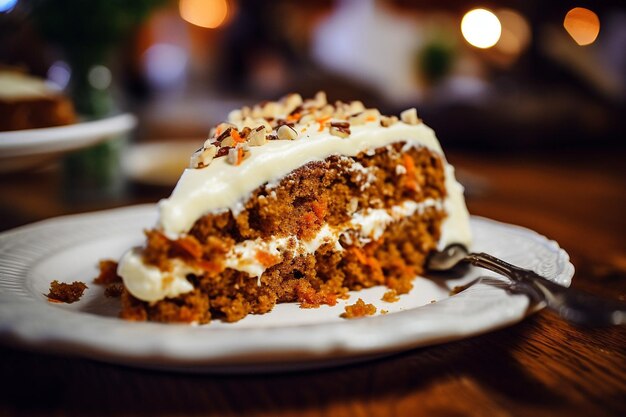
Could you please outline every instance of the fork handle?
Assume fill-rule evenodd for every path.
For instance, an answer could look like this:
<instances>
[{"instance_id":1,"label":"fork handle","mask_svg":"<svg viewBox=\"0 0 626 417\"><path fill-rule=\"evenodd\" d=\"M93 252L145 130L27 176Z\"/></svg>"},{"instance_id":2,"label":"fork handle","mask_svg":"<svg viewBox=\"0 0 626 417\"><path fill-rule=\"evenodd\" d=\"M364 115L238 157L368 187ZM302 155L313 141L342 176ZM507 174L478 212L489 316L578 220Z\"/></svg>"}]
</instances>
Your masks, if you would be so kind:
<instances>
[{"instance_id":1,"label":"fork handle","mask_svg":"<svg viewBox=\"0 0 626 417\"><path fill-rule=\"evenodd\" d=\"M531 270L518 267L485 253L471 253L465 259L472 264L506 276L515 282L513 289L518 289L533 296L538 300L545 302L547 307L556 312L563 318L577 324L593 326L619 325L626 324L626 304L611 300L607 300L581 291L559 285L550 281Z\"/></svg>"}]
</instances>

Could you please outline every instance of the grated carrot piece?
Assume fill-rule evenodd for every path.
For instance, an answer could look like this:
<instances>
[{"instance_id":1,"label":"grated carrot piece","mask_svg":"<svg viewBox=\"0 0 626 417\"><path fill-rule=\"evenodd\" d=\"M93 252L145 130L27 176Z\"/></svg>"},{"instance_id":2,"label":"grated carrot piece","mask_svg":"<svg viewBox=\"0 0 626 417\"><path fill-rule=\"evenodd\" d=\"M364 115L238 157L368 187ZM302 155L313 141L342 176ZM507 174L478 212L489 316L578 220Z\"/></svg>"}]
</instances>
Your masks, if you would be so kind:
<instances>
[{"instance_id":1,"label":"grated carrot piece","mask_svg":"<svg viewBox=\"0 0 626 417\"><path fill-rule=\"evenodd\" d=\"M242 148L238 148L237 151L237 160L235 165L240 165L243 160L243 150Z\"/></svg>"},{"instance_id":2,"label":"grated carrot piece","mask_svg":"<svg viewBox=\"0 0 626 417\"><path fill-rule=\"evenodd\" d=\"M405 187L415 191L419 188L416 179L416 170L415 166L414 161L408 154L403 154L403 164L406 170L406 178Z\"/></svg>"},{"instance_id":3,"label":"grated carrot piece","mask_svg":"<svg viewBox=\"0 0 626 417\"><path fill-rule=\"evenodd\" d=\"M280 260L280 258L268 252L260 250L257 250L255 257L265 268L268 268L272 266L277 264Z\"/></svg>"},{"instance_id":4,"label":"grated carrot piece","mask_svg":"<svg viewBox=\"0 0 626 417\"><path fill-rule=\"evenodd\" d=\"M353 246L350 249L350 250L361 264L368 265L368 259L363 250L357 247Z\"/></svg>"},{"instance_id":5,"label":"grated carrot piece","mask_svg":"<svg viewBox=\"0 0 626 417\"><path fill-rule=\"evenodd\" d=\"M231 131L230 135L235 142L236 143L240 143L245 142L245 139L242 138L239 133L236 129L231 129Z\"/></svg>"},{"instance_id":6,"label":"grated carrot piece","mask_svg":"<svg viewBox=\"0 0 626 417\"><path fill-rule=\"evenodd\" d=\"M203 252L201 244L194 238L190 236L186 236L173 241L176 246L192 256L192 258L197 259L201 258Z\"/></svg>"},{"instance_id":7,"label":"grated carrot piece","mask_svg":"<svg viewBox=\"0 0 626 417\"><path fill-rule=\"evenodd\" d=\"M331 119L331 116L327 116L317 119L317 121L320 125L318 130L319 132L323 131L324 127L325 127L325 123Z\"/></svg>"},{"instance_id":8,"label":"grated carrot piece","mask_svg":"<svg viewBox=\"0 0 626 417\"><path fill-rule=\"evenodd\" d=\"M316 201L312 203L312 209L316 217L321 221L322 221L327 212L327 205L326 201Z\"/></svg>"},{"instance_id":9,"label":"grated carrot piece","mask_svg":"<svg viewBox=\"0 0 626 417\"><path fill-rule=\"evenodd\" d=\"M196 260L196 265L201 269L208 272L213 272L217 273L222 272L223 269L218 263L205 260L198 260L197 262Z\"/></svg>"},{"instance_id":10,"label":"grated carrot piece","mask_svg":"<svg viewBox=\"0 0 626 417\"><path fill-rule=\"evenodd\" d=\"M301 118L301 114L299 113L294 113L296 114L291 114L287 116L287 121L291 122L299 120Z\"/></svg>"},{"instance_id":11,"label":"grated carrot piece","mask_svg":"<svg viewBox=\"0 0 626 417\"><path fill-rule=\"evenodd\" d=\"M317 217L313 212L308 212L303 215L303 220L307 227L309 227L315 224Z\"/></svg>"}]
</instances>

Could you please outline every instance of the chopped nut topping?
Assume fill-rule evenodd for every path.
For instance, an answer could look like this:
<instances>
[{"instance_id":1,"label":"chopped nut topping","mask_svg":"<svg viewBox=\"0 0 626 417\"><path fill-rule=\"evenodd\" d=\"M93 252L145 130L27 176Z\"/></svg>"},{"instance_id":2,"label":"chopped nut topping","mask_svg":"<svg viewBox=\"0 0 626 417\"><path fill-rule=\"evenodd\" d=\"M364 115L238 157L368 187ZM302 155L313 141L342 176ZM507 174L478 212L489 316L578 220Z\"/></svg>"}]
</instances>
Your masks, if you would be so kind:
<instances>
[{"instance_id":1,"label":"chopped nut topping","mask_svg":"<svg viewBox=\"0 0 626 417\"><path fill-rule=\"evenodd\" d=\"M301 96L298 94L290 94L280 100L284 102L285 110L285 114L289 114L295 109L302 104L303 101Z\"/></svg>"},{"instance_id":2,"label":"chopped nut topping","mask_svg":"<svg viewBox=\"0 0 626 417\"><path fill-rule=\"evenodd\" d=\"M250 114L252 118L259 118L263 117L263 110L261 106L257 105L255 105L252 109Z\"/></svg>"},{"instance_id":3,"label":"chopped nut topping","mask_svg":"<svg viewBox=\"0 0 626 417\"><path fill-rule=\"evenodd\" d=\"M330 124L332 127L343 128L348 128L350 127L350 123L349 122L337 121L331 121Z\"/></svg>"},{"instance_id":4,"label":"chopped nut topping","mask_svg":"<svg viewBox=\"0 0 626 417\"><path fill-rule=\"evenodd\" d=\"M327 97L325 92L323 91L318 91L315 95L314 99L316 107L320 108L326 105L327 103Z\"/></svg>"},{"instance_id":5,"label":"chopped nut topping","mask_svg":"<svg viewBox=\"0 0 626 417\"><path fill-rule=\"evenodd\" d=\"M238 165L238 150L235 148L230 148L227 155L227 162L232 165Z\"/></svg>"},{"instance_id":6,"label":"chopped nut topping","mask_svg":"<svg viewBox=\"0 0 626 417\"><path fill-rule=\"evenodd\" d=\"M381 126L386 127L388 127L398 122L399 119L395 116L381 116L380 121Z\"/></svg>"},{"instance_id":7,"label":"chopped nut topping","mask_svg":"<svg viewBox=\"0 0 626 417\"><path fill-rule=\"evenodd\" d=\"M332 126L332 124L329 130L329 131L331 135L340 137L341 138L346 138L350 136L351 132L349 128L340 127Z\"/></svg>"},{"instance_id":8,"label":"chopped nut topping","mask_svg":"<svg viewBox=\"0 0 626 417\"><path fill-rule=\"evenodd\" d=\"M273 117L277 114L282 114L285 110L283 106L280 103L276 102L267 102L263 107L262 115L264 118Z\"/></svg>"},{"instance_id":9,"label":"chopped nut topping","mask_svg":"<svg viewBox=\"0 0 626 417\"><path fill-rule=\"evenodd\" d=\"M226 160L229 164L237 166L241 164L249 155L249 148L245 145L239 145L234 148L229 148L227 156L227 160Z\"/></svg>"},{"instance_id":10,"label":"chopped nut topping","mask_svg":"<svg viewBox=\"0 0 626 417\"><path fill-rule=\"evenodd\" d=\"M191 168L203 168L209 165L216 155L218 150L215 145L210 145L206 148L201 148L198 150L191 156L190 165Z\"/></svg>"},{"instance_id":11,"label":"chopped nut topping","mask_svg":"<svg viewBox=\"0 0 626 417\"><path fill-rule=\"evenodd\" d=\"M229 127L223 131L222 132L218 137L217 135L216 141L222 143L224 139L230 137L231 133L232 127ZM225 145L223 146L227 146L229 145Z\"/></svg>"},{"instance_id":12,"label":"chopped nut topping","mask_svg":"<svg viewBox=\"0 0 626 417\"><path fill-rule=\"evenodd\" d=\"M203 148L207 148L216 143L216 139L214 137L210 137L206 139L203 145Z\"/></svg>"},{"instance_id":13,"label":"chopped nut topping","mask_svg":"<svg viewBox=\"0 0 626 417\"><path fill-rule=\"evenodd\" d=\"M325 132L341 138L349 138L352 127L373 124L388 127L398 122L399 117L381 115L377 109L367 109L361 101L344 102L339 100L329 103L325 93L321 90L312 98L304 100L299 94L289 94L277 101L267 101L251 106L247 106L231 111L228 116L228 121L219 124L211 130L209 138L205 140L203 147L192 156L191 165L197 168L208 166L213 158L225 156L229 164L238 165L249 155L249 146L261 146L272 140L293 140L301 136L314 139L318 132ZM408 124L416 124L420 123L416 110L412 108L401 113L401 120Z\"/></svg>"},{"instance_id":14,"label":"chopped nut topping","mask_svg":"<svg viewBox=\"0 0 626 417\"><path fill-rule=\"evenodd\" d=\"M360 113L351 114L353 115L349 116L348 120L351 125L357 126L365 124L365 116L363 112L358 112Z\"/></svg>"},{"instance_id":15,"label":"chopped nut topping","mask_svg":"<svg viewBox=\"0 0 626 417\"><path fill-rule=\"evenodd\" d=\"M235 121L240 121L244 118L242 110L238 109L235 109L230 112L228 116L228 120Z\"/></svg>"},{"instance_id":16,"label":"chopped nut topping","mask_svg":"<svg viewBox=\"0 0 626 417\"><path fill-rule=\"evenodd\" d=\"M217 152L216 157L221 157L227 155L230 149L233 149L230 147L220 147Z\"/></svg>"},{"instance_id":17,"label":"chopped nut topping","mask_svg":"<svg viewBox=\"0 0 626 417\"><path fill-rule=\"evenodd\" d=\"M352 114L362 112L366 109L365 108L364 104L360 101L352 101L350 104L349 109L349 113Z\"/></svg>"},{"instance_id":18,"label":"chopped nut topping","mask_svg":"<svg viewBox=\"0 0 626 417\"><path fill-rule=\"evenodd\" d=\"M299 123L303 124L307 124L311 123L315 121L315 115L311 113L309 113L304 115L300 118Z\"/></svg>"},{"instance_id":19,"label":"chopped nut topping","mask_svg":"<svg viewBox=\"0 0 626 417\"><path fill-rule=\"evenodd\" d=\"M232 147L236 145L236 143L232 137L230 136L227 137L221 141L221 146Z\"/></svg>"},{"instance_id":20,"label":"chopped nut topping","mask_svg":"<svg viewBox=\"0 0 626 417\"><path fill-rule=\"evenodd\" d=\"M265 144L267 142L266 135L265 127L263 126L259 126L258 128L252 131L249 135L248 140L248 144L251 146L261 146Z\"/></svg>"},{"instance_id":21,"label":"chopped nut topping","mask_svg":"<svg viewBox=\"0 0 626 417\"><path fill-rule=\"evenodd\" d=\"M215 133L214 131L214 136L218 137L218 139L223 135L225 131L229 129L236 128L237 126L231 123L227 122L222 122L216 126Z\"/></svg>"},{"instance_id":22,"label":"chopped nut topping","mask_svg":"<svg viewBox=\"0 0 626 417\"><path fill-rule=\"evenodd\" d=\"M365 122L372 122L377 121L380 119L381 115L378 109L367 109L362 112L363 116L364 114Z\"/></svg>"},{"instance_id":23,"label":"chopped nut topping","mask_svg":"<svg viewBox=\"0 0 626 417\"><path fill-rule=\"evenodd\" d=\"M328 104L324 105L319 111L319 116L322 117L331 117L333 114L335 110L335 109L332 105Z\"/></svg>"},{"instance_id":24,"label":"chopped nut topping","mask_svg":"<svg viewBox=\"0 0 626 417\"><path fill-rule=\"evenodd\" d=\"M297 138L298 136L298 132L292 127L287 124L283 124L278 128L277 133L279 139L286 140L293 140Z\"/></svg>"},{"instance_id":25,"label":"chopped nut topping","mask_svg":"<svg viewBox=\"0 0 626 417\"><path fill-rule=\"evenodd\" d=\"M420 121L420 120L417 115L417 112L415 108L411 108L404 111L400 114L401 120L405 123L412 125L417 125Z\"/></svg>"},{"instance_id":26,"label":"chopped nut topping","mask_svg":"<svg viewBox=\"0 0 626 417\"><path fill-rule=\"evenodd\" d=\"M241 130L240 135L243 138L248 138L248 137L252 130L250 127L246 126Z\"/></svg>"}]
</instances>

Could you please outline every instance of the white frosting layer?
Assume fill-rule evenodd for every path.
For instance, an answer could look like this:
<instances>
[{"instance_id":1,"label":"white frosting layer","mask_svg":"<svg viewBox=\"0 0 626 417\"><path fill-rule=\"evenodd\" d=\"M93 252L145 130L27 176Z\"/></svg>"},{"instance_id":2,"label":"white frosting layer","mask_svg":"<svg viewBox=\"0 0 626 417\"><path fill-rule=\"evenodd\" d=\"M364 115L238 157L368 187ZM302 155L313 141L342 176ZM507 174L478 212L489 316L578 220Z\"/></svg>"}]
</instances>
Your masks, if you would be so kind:
<instances>
[{"instance_id":1,"label":"white frosting layer","mask_svg":"<svg viewBox=\"0 0 626 417\"><path fill-rule=\"evenodd\" d=\"M193 290L193 286L186 278L187 274L198 272L176 258L172 262L173 266L171 272L164 272L152 265L146 265L143 261L139 248L133 248L124 254L119 264L117 272L123 279L124 285L133 296L144 301L152 302L161 300L167 297L175 297Z\"/></svg>"}]
</instances>

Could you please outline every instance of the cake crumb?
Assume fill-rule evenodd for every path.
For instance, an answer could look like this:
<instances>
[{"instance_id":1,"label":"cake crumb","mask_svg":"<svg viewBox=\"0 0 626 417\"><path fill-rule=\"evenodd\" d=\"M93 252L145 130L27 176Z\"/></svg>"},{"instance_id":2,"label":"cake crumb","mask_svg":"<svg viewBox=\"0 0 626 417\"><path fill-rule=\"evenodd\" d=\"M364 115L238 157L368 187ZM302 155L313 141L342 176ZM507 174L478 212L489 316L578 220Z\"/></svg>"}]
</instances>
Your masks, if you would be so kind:
<instances>
[{"instance_id":1,"label":"cake crumb","mask_svg":"<svg viewBox=\"0 0 626 417\"><path fill-rule=\"evenodd\" d=\"M97 285L101 285L106 287L104 293L106 297L119 298L123 291L123 282L121 277L117 273L118 263L112 260L101 260L99 263L99 275L92 281Z\"/></svg>"},{"instance_id":2,"label":"cake crumb","mask_svg":"<svg viewBox=\"0 0 626 417\"><path fill-rule=\"evenodd\" d=\"M388 310L384 310L384 309L380 311L381 316L382 315L384 315L388 314Z\"/></svg>"},{"instance_id":3,"label":"cake crumb","mask_svg":"<svg viewBox=\"0 0 626 417\"><path fill-rule=\"evenodd\" d=\"M373 304L366 304L360 297L355 304L345 306L345 312L339 316L343 318L348 319L363 317L375 314L377 309Z\"/></svg>"},{"instance_id":4,"label":"cake crumb","mask_svg":"<svg viewBox=\"0 0 626 417\"><path fill-rule=\"evenodd\" d=\"M121 283L113 283L108 285L105 289L104 295L107 297L112 298L117 298L121 297L122 292L123 294L124 288L123 283L119 282Z\"/></svg>"},{"instance_id":5,"label":"cake crumb","mask_svg":"<svg viewBox=\"0 0 626 417\"><path fill-rule=\"evenodd\" d=\"M399 297L397 292L395 289L391 289L384 293L384 294L381 299L381 300L386 302L391 303L399 301L400 297Z\"/></svg>"},{"instance_id":6,"label":"cake crumb","mask_svg":"<svg viewBox=\"0 0 626 417\"><path fill-rule=\"evenodd\" d=\"M48 299L53 302L61 302L70 304L79 300L82 296L86 288L88 288L86 284L80 281L76 281L70 284L53 280L50 286L49 292L47 295Z\"/></svg>"},{"instance_id":7,"label":"cake crumb","mask_svg":"<svg viewBox=\"0 0 626 417\"><path fill-rule=\"evenodd\" d=\"M98 285L107 285L115 283L121 283L122 281L121 277L117 273L117 269L118 263L112 260L101 260L99 263L99 275L92 281Z\"/></svg>"}]
</instances>

